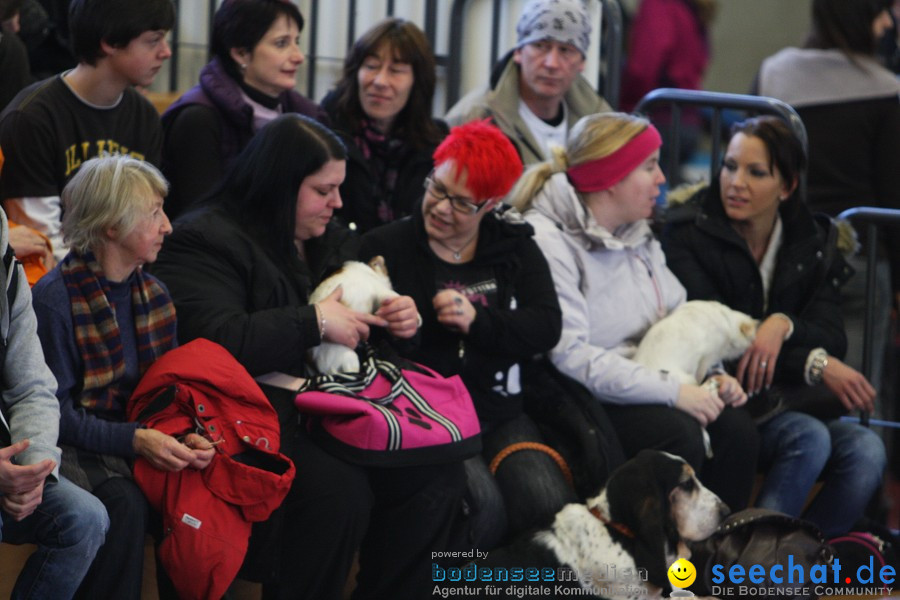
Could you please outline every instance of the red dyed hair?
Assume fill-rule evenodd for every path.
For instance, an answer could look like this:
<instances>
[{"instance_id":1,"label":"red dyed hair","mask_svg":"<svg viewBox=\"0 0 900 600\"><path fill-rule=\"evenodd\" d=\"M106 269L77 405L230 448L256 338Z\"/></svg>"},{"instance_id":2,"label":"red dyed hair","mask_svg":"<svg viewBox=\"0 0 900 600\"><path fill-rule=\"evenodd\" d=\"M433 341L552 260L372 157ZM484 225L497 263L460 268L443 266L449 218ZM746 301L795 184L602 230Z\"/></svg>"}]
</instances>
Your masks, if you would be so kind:
<instances>
[{"instance_id":1,"label":"red dyed hair","mask_svg":"<svg viewBox=\"0 0 900 600\"><path fill-rule=\"evenodd\" d=\"M505 196L523 172L522 162L514 146L503 133L486 120L480 121L473 121L451 129L450 133L437 148L432 156L436 167L447 161L455 161L457 180L464 171L467 175L466 186L473 196L473 200L480 203L489 199Z\"/></svg>"}]
</instances>

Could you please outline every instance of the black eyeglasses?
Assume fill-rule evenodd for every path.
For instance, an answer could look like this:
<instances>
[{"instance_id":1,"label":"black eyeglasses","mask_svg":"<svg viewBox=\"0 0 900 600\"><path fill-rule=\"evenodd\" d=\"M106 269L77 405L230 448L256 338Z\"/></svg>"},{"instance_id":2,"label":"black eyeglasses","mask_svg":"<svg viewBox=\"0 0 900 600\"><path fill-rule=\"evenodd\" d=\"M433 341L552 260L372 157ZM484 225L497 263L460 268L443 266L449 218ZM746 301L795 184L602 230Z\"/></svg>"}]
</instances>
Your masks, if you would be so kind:
<instances>
[{"instance_id":1,"label":"black eyeglasses","mask_svg":"<svg viewBox=\"0 0 900 600\"><path fill-rule=\"evenodd\" d=\"M442 185L433 178L433 171L425 178L423 188L438 201L445 200L449 201L452 209L458 212L469 215L476 215L486 203L481 204L477 204L466 198L452 195L446 192Z\"/></svg>"}]
</instances>

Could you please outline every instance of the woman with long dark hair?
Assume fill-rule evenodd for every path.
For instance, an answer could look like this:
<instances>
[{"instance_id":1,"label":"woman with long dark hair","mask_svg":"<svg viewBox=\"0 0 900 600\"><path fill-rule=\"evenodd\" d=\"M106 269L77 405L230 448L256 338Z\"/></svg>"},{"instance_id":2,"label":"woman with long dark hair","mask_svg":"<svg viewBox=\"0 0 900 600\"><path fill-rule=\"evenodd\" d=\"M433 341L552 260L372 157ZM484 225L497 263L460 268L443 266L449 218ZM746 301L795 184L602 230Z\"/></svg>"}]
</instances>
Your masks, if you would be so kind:
<instances>
[{"instance_id":1,"label":"woman with long dark hair","mask_svg":"<svg viewBox=\"0 0 900 600\"><path fill-rule=\"evenodd\" d=\"M262 129L239 157L219 193L179 221L161 253L154 272L169 286L179 315L179 336L184 342L202 336L225 346L254 377L275 371L295 377L306 377L306 351L324 341L355 347L377 326L394 336L408 339L418 331L416 306L409 297L394 298L373 315L352 311L339 302L340 291L315 305L308 305L309 294L324 276L356 256L357 245L350 231L331 222L335 211L342 206L339 189L345 175L346 151L340 140L320 123L299 115L282 115ZM272 597L339 599L357 549L360 563L356 598L416 598L429 594L430 552L447 546L454 515L459 508L465 480L461 464L385 469L366 468L345 462L323 451L298 424L293 392L263 386L282 421L282 451L293 458L300 474L284 504L277 541L261 544L268 557L249 557L258 570L243 577L273 582Z\"/></svg>"},{"instance_id":2,"label":"woman with long dark hair","mask_svg":"<svg viewBox=\"0 0 900 600\"><path fill-rule=\"evenodd\" d=\"M843 258L828 242L830 226L812 217L797 188L806 163L802 145L785 122L775 117L760 117L736 124L720 170L718 183L697 193L687 204L670 210L663 242L668 264L685 286L691 299L716 300L761 320L754 342L738 362L736 376L754 398L751 405L772 397L774 383L784 396L811 397L815 412L826 411L827 397L836 397L846 410L873 410L875 391L864 376L841 360L847 346L839 304L839 288L851 273ZM833 418L820 420L802 412L787 411L773 416L761 424L760 463L767 473L755 505L806 518L819 526L829 537L849 531L879 486L886 459L882 440L870 429ZM825 484L804 512L805 500L818 478Z\"/></svg>"},{"instance_id":3,"label":"woman with long dark hair","mask_svg":"<svg viewBox=\"0 0 900 600\"><path fill-rule=\"evenodd\" d=\"M422 185L432 167L431 154L447 133L446 124L431 117L436 76L434 55L423 32L412 22L398 18L389 18L373 26L354 43L345 60L341 79L321 103L348 149L347 177L340 190L344 204L338 214L344 222L364 231L410 214L416 201L420 198Z\"/></svg>"}]
</instances>

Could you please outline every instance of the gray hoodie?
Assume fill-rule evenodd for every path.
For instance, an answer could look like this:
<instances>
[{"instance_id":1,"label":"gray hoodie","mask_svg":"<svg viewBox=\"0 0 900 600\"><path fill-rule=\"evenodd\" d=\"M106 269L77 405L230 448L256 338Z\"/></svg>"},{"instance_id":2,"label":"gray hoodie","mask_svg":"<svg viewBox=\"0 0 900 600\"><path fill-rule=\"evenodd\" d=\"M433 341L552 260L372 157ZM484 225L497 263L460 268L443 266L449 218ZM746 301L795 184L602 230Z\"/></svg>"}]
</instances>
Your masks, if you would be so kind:
<instances>
[{"instance_id":1,"label":"gray hoodie","mask_svg":"<svg viewBox=\"0 0 900 600\"><path fill-rule=\"evenodd\" d=\"M0 270L4 285L0 294L0 333L7 346L2 378L3 384L2 394L3 410L8 422L13 443L25 439L30 439L30 446L13 460L20 465L34 464L49 458L57 463L52 476L58 479L58 468L61 458L57 442L60 416L59 405L55 395L56 383L54 376L45 363L43 353L37 333L37 322L31 303L31 292L21 265L16 262L14 268L18 269L17 286L13 307L9 306L6 288L11 276L0 263ZM0 209L0 256L4 255L8 246L9 234L6 214Z\"/></svg>"}]
</instances>

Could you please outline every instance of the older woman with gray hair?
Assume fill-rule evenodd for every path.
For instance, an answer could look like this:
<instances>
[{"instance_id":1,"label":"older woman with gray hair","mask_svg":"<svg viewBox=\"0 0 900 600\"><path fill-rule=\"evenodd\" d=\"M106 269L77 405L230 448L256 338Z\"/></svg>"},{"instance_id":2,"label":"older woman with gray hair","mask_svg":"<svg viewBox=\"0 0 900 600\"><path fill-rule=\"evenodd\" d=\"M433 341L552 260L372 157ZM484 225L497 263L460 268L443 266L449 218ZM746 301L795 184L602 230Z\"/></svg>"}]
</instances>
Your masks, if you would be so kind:
<instances>
[{"instance_id":1,"label":"older woman with gray hair","mask_svg":"<svg viewBox=\"0 0 900 600\"><path fill-rule=\"evenodd\" d=\"M61 228L71 252L33 288L33 302L45 358L58 383L57 396L61 409L60 442L63 452L62 471L65 476L100 499L110 515L110 530L79 592L89 598L140 598L145 536L151 510L131 475L131 462L140 454L157 468L170 471L208 466L215 450L200 435L190 434L182 440L125 420L126 403L142 375L159 356L177 345L174 307L168 293L158 280L143 271L142 265L154 261L171 226L162 208L168 184L156 168L148 163L124 156L107 156L86 161L61 193L65 212Z\"/></svg>"}]
</instances>

